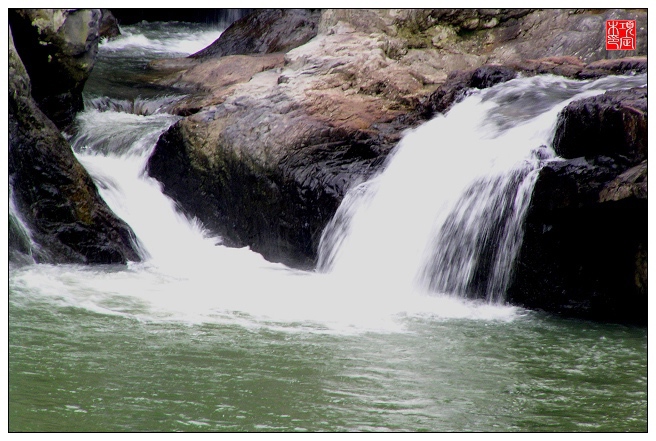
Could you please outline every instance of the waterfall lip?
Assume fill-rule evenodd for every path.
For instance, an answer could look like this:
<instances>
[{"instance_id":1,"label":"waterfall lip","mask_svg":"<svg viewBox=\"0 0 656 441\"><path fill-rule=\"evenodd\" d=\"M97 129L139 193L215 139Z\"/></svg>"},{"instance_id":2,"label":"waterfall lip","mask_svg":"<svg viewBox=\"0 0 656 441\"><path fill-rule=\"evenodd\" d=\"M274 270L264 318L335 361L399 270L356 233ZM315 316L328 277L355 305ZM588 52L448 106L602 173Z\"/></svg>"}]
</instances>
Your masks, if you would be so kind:
<instances>
[{"instance_id":1,"label":"waterfall lip","mask_svg":"<svg viewBox=\"0 0 656 441\"><path fill-rule=\"evenodd\" d=\"M174 116L169 111L171 106L188 96L183 94L175 95L166 94L153 98L143 98L139 96L129 99L104 96L84 97L84 101L85 111L111 112L128 114L141 116L164 115Z\"/></svg>"}]
</instances>

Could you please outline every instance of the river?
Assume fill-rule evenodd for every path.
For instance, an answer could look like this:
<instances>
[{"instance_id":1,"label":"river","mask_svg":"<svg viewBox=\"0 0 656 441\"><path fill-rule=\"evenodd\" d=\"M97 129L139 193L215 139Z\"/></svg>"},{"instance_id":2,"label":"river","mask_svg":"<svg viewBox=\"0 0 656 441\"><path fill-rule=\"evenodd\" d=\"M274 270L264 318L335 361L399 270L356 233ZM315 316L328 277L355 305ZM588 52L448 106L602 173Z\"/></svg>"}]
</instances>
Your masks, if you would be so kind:
<instances>
[{"instance_id":1,"label":"river","mask_svg":"<svg viewBox=\"0 0 656 441\"><path fill-rule=\"evenodd\" d=\"M503 292L521 236L521 221L536 172L545 160L557 160L548 146L558 110L570 100L616 88L647 83L644 76L578 82L550 76L516 80L471 95L445 116L439 116L404 137L382 174L352 190L324 234L318 270L306 272L271 263L247 248L227 248L198 222L181 214L143 169L159 135L179 118L161 110L176 97L134 81L148 59L190 55L216 39L221 31L208 25L144 23L123 28L123 38L102 44L98 62L85 89L86 109L78 117L79 132L71 141L79 161L89 170L107 204L136 231L144 261L125 266L9 264L9 429L13 431L455 431L460 432L557 431L647 431L647 328L558 318L503 303ZM493 275L483 289L473 282L481 270L473 257L481 254L479 234L488 234L490 222L498 232L490 246L499 251L484 265ZM472 149L454 148L449 136L464 135ZM443 141L441 149L434 146L437 133Z\"/></svg>"}]
</instances>

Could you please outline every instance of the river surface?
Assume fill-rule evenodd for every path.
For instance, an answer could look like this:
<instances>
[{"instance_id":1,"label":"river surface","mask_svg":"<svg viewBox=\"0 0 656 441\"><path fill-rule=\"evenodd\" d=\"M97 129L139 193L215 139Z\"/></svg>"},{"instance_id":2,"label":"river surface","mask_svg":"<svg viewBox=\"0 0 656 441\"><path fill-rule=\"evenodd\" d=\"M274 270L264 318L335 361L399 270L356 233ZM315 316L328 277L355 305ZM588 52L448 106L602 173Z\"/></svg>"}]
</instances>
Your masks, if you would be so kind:
<instances>
[{"instance_id":1,"label":"river surface","mask_svg":"<svg viewBox=\"0 0 656 441\"><path fill-rule=\"evenodd\" d=\"M478 432L539 431L647 431L647 328L557 318L504 304L503 289L521 233L522 210L541 162L555 159L547 144L556 113L569 100L613 88L647 84L642 76L579 83L554 77L518 80L472 95L450 112L409 133L382 174L351 192L325 234L318 271L305 272L270 263L248 249L226 248L196 220L183 216L143 169L159 135L179 118L161 110L176 97L135 81L149 59L193 54L217 38L221 30L202 25L144 23L124 28L122 39L101 44L100 59L86 87L86 110L78 116L79 133L70 140L80 161L89 171L110 207L134 229L145 261L124 266L9 264L9 429L13 431L473 431ZM503 226L494 246L505 251L484 266L496 274L478 296L487 300L471 300L472 278L481 271L471 259L481 251L467 246L488 222ZM412 148L445 132L459 113L467 117L467 140L476 150ZM449 161L438 171L459 176L443 185L425 166L439 163L431 154ZM369 235L372 219L385 219L382 233ZM500 205L504 214L483 220L475 213L495 211ZM405 168L415 171L413 179L395 177ZM391 219L390 203L405 214ZM493 153L505 144L512 153Z\"/></svg>"}]
</instances>

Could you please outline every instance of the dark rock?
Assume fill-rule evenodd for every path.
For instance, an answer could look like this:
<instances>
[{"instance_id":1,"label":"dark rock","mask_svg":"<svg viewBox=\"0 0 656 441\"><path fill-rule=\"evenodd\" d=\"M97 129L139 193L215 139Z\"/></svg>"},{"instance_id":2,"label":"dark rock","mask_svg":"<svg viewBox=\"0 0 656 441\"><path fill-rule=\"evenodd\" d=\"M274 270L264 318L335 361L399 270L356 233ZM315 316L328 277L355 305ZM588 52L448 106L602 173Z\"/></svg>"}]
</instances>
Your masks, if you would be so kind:
<instances>
[{"instance_id":1,"label":"dark rock","mask_svg":"<svg viewBox=\"0 0 656 441\"><path fill-rule=\"evenodd\" d=\"M348 188L353 182L364 179L381 165L384 155L365 134L360 141L338 131L328 131L314 138L305 139L306 147L295 146L277 160L259 160L251 156L234 144L229 134L223 134L212 155L206 156L196 148L200 145L188 125L182 120L161 137L148 163L148 173L163 182L163 191L175 199L183 210L202 219L205 225L223 236L227 245L238 246L250 246L269 260L307 269L314 267L320 237L324 227L333 215Z\"/></svg>"},{"instance_id":2,"label":"dark rock","mask_svg":"<svg viewBox=\"0 0 656 441\"><path fill-rule=\"evenodd\" d=\"M565 158L573 158L583 156L589 158L599 155L606 155L626 162L628 166L637 164L647 158L647 87L608 92L604 94L570 103L560 114L553 144L556 153Z\"/></svg>"},{"instance_id":3,"label":"dark rock","mask_svg":"<svg viewBox=\"0 0 656 441\"><path fill-rule=\"evenodd\" d=\"M536 184L526 220L523 244L516 265L513 282L508 290L507 299L510 303L567 316L617 322L628 322L645 325L647 321L647 201L642 192L612 199L600 196L621 185L611 178L617 174L609 167L593 166L580 158L551 164L542 169ZM636 174L646 181L646 162Z\"/></svg>"},{"instance_id":4,"label":"dark rock","mask_svg":"<svg viewBox=\"0 0 656 441\"><path fill-rule=\"evenodd\" d=\"M647 199L647 161L645 160L640 164L626 171L610 182L606 184L599 194L599 202L616 201L631 199Z\"/></svg>"},{"instance_id":5,"label":"dark rock","mask_svg":"<svg viewBox=\"0 0 656 441\"><path fill-rule=\"evenodd\" d=\"M30 94L30 79L16 50L10 32L9 54L9 165L10 196L15 209L20 213L32 237L28 241L26 229L20 227L16 214L10 222L14 255L23 253L29 248L28 243L32 240L38 244L37 251L32 257L38 261L60 263L70 262L89 263L124 263L128 260L136 261L140 259L135 247L134 235L128 226L114 215L99 195L93 182L85 170L75 158L70 147L58 129L37 106Z\"/></svg>"},{"instance_id":6,"label":"dark rock","mask_svg":"<svg viewBox=\"0 0 656 441\"><path fill-rule=\"evenodd\" d=\"M578 74L578 78L583 79L593 79L608 75L633 74L647 73L647 57L628 57L630 58L612 59L606 59L597 61L589 64Z\"/></svg>"},{"instance_id":7,"label":"dark rock","mask_svg":"<svg viewBox=\"0 0 656 441\"><path fill-rule=\"evenodd\" d=\"M61 130L65 130L73 121L76 113L83 109L82 90L94 63L98 48L101 13L99 9L9 9L9 21L15 39L16 49L27 69L32 85L32 95L40 108Z\"/></svg>"},{"instance_id":8,"label":"dark rock","mask_svg":"<svg viewBox=\"0 0 656 441\"><path fill-rule=\"evenodd\" d=\"M305 43L317 35L317 31L320 11L316 11L301 9L260 9L237 21L227 28L215 42L206 48L191 56L192 58L203 59L214 58L229 55L260 54L279 52L286 52Z\"/></svg>"},{"instance_id":9,"label":"dark rock","mask_svg":"<svg viewBox=\"0 0 656 441\"><path fill-rule=\"evenodd\" d=\"M456 71L451 73L444 84L439 87L434 93L429 96L426 102L422 104L420 112L424 114L427 119L436 113L443 113L452 105L463 99L468 89L475 88L482 89L487 88L499 83L507 81L516 77L517 73L514 69L506 66L487 65L467 71Z\"/></svg>"},{"instance_id":10,"label":"dark rock","mask_svg":"<svg viewBox=\"0 0 656 441\"><path fill-rule=\"evenodd\" d=\"M552 163L542 169L537 180L527 215L524 239L508 298L511 303L570 316L643 324L647 323L647 88L636 88L628 90L616 91L570 103L561 113L553 146L562 157L574 158Z\"/></svg>"},{"instance_id":11,"label":"dark rock","mask_svg":"<svg viewBox=\"0 0 656 441\"><path fill-rule=\"evenodd\" d=\"M101 9L101 19L99 27L99 36L102 38L111 39L116 37L120 35L120 31L117 20L109 9Z\"/></svg>"}]
</instances>

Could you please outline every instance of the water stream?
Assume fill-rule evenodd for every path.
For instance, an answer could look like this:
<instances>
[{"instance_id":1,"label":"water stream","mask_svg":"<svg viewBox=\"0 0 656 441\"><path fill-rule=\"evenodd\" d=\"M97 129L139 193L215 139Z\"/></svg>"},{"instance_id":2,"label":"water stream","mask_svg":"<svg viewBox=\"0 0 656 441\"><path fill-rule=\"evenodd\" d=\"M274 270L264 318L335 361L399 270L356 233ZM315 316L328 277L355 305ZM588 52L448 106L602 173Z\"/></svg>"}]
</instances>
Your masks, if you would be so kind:
<instances>
[{"instance_id":1,"label":"water stream","mask_svg":"<svg viewBox=\"0 0 656 441\"><path fill-rule=\"evenodd\" d=\"M647 329L560 319L504 304L503 294L522 235L521 223L536 172L544 161L555 159L549 145L557 112L570 100L616 88L647 83L644 77L618 77L583 83L550 76L516 80L471 95L449 112L406 134L379 176L351 191L323 235L319 269L307 273L269 262L247 248L227 248L197 220L184 216L144 169L158 136L179 118L161 110L178 97L136 83L135 78L147 60L193 53L214 39L221 30L201 25L146 23L125 28L125 38L101 45L100 60L86 89L86 109L78 117L79 132L71 141L79 161L88 169L109 207L134 229L145 261L122 266L11 264L9 272L9 430L28 431L535 431L644 431L647 427Z\"/></svg>"}]
</instances>

